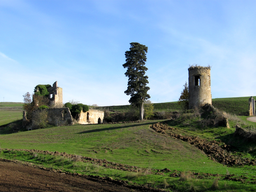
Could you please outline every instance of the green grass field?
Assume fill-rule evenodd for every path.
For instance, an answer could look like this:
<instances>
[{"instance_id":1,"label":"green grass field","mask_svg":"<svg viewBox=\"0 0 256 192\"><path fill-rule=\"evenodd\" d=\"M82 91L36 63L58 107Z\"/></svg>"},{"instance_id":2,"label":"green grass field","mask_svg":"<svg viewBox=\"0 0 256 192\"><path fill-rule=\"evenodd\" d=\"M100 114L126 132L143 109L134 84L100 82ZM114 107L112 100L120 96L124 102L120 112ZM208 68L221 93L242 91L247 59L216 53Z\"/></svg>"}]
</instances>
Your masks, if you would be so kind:
<instances>
[{"instance_id":1,"label":"green grass field","mask_svg":"<svg viewBox=\"0 0 256 192\"><path fill-rule=\"evenodd\" d=\"M149 170L163 169L166 168L183 172L207 173L225 175L229 172L230 174L234 174L238 177L245 175L254 179L255 171L254 167L244 166L246 167L228 167L208 159L206 155L195 147L185 142L178 140L153 132L149 126L155 121L146 121L141 123L118 124L104 125L79 125L49 128L10 134L0 136L0 146L3 150L4 148L15 149L37 149L45 151L56 151L100 159L106 159L107 161L145 168ZM155 186L160 186L164 179L167 180L169 186L173 187L177 178L171 178L166 174L160 176L152 173L139 176L131 179L136 183L145 184L144 182L155 182ZM101 170L94 174L106 177L106 176L125 179L130 176L127 172L114 170L106 170L102 167L97 168ZM206 190L212 185L214 178L209 178L200 180L205 183L203 187L197 179L192 179L182 183L188 185L197 185L197 189ZM219 183L223 188L228 185L227 190L231 185L233 191L242 183L221 180L220 178ZM57 168L74 171L72 168L68 168L72 162L68 163L68 167L64 166L66 160L62 159L63 163ZM26 161L26 155L16 155L11 158L20 158ZM91 172L83 170L82 165L78 171L84 174L91 174ZM0 156L8 158L11 154L2 152ZM38 156L31 162L42 164L42 162L38 160ZM253 185L245 185L246 189L256 189ZM27 157L27 161L31 161L31 157ZM182 185L177 187L183 191ZM51 157L41 156L43 159ZM55 164L58 159L53 162Z\"/></svg>"},{"instance_id":2,"label":"green grass field","mask_svg":"<svg viewBox=\"0 0 256 192\"><path fill-rule=\"evenodd\" d=\"M23 103L7 102L0 102L0 126L8 124L14 121L16 121L22 119L22 109Z\"/></svg>"},{"instance_id":3,"label":"green grass field","mask_svg":"<svg viewBox=\"0 0 256 192\"><path fill-rule=\"evenodd\" d=\"M9 134L0 134L0 158L13 159L29 162L46 167L71 172L75 172L88 175L95 175L103 177L110 177L117 180L129 181L133 184L144 185L164 189L168 191L256 191L256 174L255 176L256 166L233 167L229 167L220 163L210 160L207 155L194 146L191 145L186 142L161 134L155 132L150 128L151 124L159 121L153 120L137 123L115 124L85 125L78 125L48 128ZM208 140L216 139L224 141L232 139L232 133L236 130L233 128L215 128L199 129L192 126L176 125L171 125L177 128L178 132L183 135L195 135ZM23 151L16 151L20 149L37 149L43 151L53 151L63 152L70 154L98 159L104 159L112 163L135 166L137 171L133 172L129 171L119 170L115 167L109 168L93 162L85 162L67 157L47 155L39 153L31 153ZM248 106L248 98L233 98L231 99L217 99L213 101L214 105L219 103L219 108L239 113L246 111ZM0 125L6 124L16 120L22 116L21 104L2 104L2 110L0 110ZM246 144L237 142L237 146L242 145L243 155L252 158L256 158L254 152L256 148L255 144ZM256 127L256 123L252 123L246 122L246 117L241 117L241 121ZM162 170L166 168L170 172L158 174L158 170ZM226 180L227 175L232 175L234 181ZM175 177L170 175L176 172L184 174ZM198 173L202 178L191 176L191 173ZM164 104L159 104L159 110L165 110ZM228 106L230 105L239 107L236 111ZM170 110L171 104L166 106L166 110ZM204 176L208 174L215 174L215 176ZM10 110L13 106L17 110ZM4 150L6 149L14 149L14 151ZM177 107L177 103L172 105Z\"/></svg>"}]
</instances>

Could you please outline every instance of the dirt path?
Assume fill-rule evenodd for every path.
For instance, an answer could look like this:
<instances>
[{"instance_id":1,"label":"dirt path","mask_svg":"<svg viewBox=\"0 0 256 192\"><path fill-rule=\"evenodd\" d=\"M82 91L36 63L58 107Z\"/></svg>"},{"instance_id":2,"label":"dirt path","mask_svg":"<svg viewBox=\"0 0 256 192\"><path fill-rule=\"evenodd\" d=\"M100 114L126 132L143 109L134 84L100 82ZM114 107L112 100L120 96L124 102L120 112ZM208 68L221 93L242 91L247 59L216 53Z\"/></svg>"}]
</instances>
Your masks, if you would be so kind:
<instances>
[{"instance_id":1,"label":"dirt path","mask_svg":"<svg viewBox=\"0 0 256 192\"><path fill-rule=\"evenodd\" d=\"M252 122L256 122L256 116L252 116L254 117L248 117L247 120Z\"/></svg>"},{"instance_id":2,"label":"dirt path","mask_svg":"<svg viewBox=\"0 0 256 192\"><path fill-rule=\"evenodd\" d=\"M139 191L137 190L131 189L124 186L116 185L103 180L95 181L83 178L78 176L74 176L62 173L57 173L50 171L43 170L41 169L23 165L19 163L0 161L0 192L11 191L11 192L18 191L28 192L37 191L57 191L68 192L73 191L78 192L87 191L85 192L94 191L120 192Z\"/></svg>"}]
</instances>

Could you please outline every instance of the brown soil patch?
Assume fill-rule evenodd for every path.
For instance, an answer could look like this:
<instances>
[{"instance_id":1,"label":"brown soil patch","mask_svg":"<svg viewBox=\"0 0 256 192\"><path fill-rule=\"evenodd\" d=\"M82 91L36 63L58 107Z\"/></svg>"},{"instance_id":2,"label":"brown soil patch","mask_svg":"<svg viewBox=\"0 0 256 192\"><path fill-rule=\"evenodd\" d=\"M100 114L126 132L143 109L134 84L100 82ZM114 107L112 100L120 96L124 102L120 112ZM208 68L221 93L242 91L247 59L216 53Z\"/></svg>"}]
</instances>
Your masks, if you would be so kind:
<instances>
[{"instance_id":1,"label":"brown soil patch","mask_svg":"<svg viewBox=\"0 0 256 192\"><path fill-rule=\"evenodd\" d=\"M19 163L12 162L4 160L0 160L0 189L2 192L9 191L21 191L25 192L36 191L61 191L65 192L76 191L87 191L85 192L94 191L103 191L116 192L139 191L147 191L142 189L132 189L126 186L114 183L108 180L112 179L99 179L87 176L87 178L79 176L75 176L63 173L54 172L28 166L23 165Z\"/></svg>"}]
</instances>

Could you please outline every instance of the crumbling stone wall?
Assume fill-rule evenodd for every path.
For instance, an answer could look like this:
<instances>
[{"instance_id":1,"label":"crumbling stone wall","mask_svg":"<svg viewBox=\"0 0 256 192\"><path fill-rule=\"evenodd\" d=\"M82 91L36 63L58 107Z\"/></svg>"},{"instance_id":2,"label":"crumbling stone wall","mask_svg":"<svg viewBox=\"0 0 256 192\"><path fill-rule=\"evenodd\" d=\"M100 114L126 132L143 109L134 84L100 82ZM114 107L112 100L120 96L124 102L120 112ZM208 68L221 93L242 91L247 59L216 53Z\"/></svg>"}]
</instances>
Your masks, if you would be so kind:
<instances>
[{"instance_id":1,"label":"crumbling stone wall","mask_svg":"<svg viewBox=\"0 0 256 192\"><path fill-rule=\"evenodd\" d=\"M103 123L104 117L104 111L97 110L93 109L88 109L90 110L86 112L82 112L82 110L79 117L80 118L76 121L80 124L98 124Z\"/></svg>"},{"instance_id":2,"label":"crumbling stone wall","mask_svg":"<svg viewBox=\"0 0 256 192\"><path fill-rule=\"evenodd\" d=\"M54 82L53 86L52 86L47 89L49 93L49 101L50 101L49 103L51 107L63 107L63 91L61 87L58 87L57 81L55 82Z\"/></svg>"},{"instance_id":3,"label":"crumbling stone wall","mask_svg":"<svg viewBox=\"0 0 256 192\"><path fill-rule=\"evenodd\" d=\"M37 116L39 114L37 113L46 112L47 115L45 123L50 124L55 126L70 125L74 124L74 122L70 111L69 108L51 108L49 109L44 109L42 110L38 109L33 112L32 119L28 120L26 116L26 112L24 110L23 115L23 126L30 130L37 128L38 128L38 123L37 121L39 120Z\"/></svg>"},{"instance_id":4,"label":"crumbling stone wall","mask_svg":"<svg viewBox=\"0 0 256 192\"><path fill-rule=\"evenodd\" d=\"M47 109L48 113L47 119L49 124L51 124L57 126L65 125L69 125L73 124L73 119L70 111L69 108L49 108L51 109Z\"/></svg>"},{"instance_id":5,"label":"crumbling stone wall","mask_svg":"<svg viewBox=\"0 0 256 192\"><path fill-rule=\"evenodd\" d=\"M205 104L212 104L211 86L210 67L194 66L192 66L188 69L189 73L189 108L192 108L201 106Z\"/></svg>"}]
</instances>

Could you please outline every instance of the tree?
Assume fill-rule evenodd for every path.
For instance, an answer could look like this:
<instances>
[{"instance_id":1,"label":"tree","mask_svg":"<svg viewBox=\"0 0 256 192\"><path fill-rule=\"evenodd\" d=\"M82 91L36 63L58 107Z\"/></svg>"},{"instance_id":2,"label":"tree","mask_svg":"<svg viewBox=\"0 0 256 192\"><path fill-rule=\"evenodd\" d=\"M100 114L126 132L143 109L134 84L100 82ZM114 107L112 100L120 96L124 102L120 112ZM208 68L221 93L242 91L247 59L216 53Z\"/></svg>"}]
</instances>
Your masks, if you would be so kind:
<instances>
[{"instance_id":1,"label":"tree","mask_svg":"<svg viewBox=\"0 0 256 192\"><path fill-rule=\"evenodd\" d=\"M185 82L183 92L182 90L181 95L179 99L179 104L181 104L184 110L190 109L189 108L189 91L188 87L187 82Z\"/></svg>"},{"instance_id":2,"label":"tree","mask_svg":"<svg viewBox=\"0 0 256 192\"><path fill-rule=\"evenodd\" d=\"M146 59L146 54L148 49L146 46L136 42L133 42L129 44L131 45L130 50L125 52L126 62L123 66L123 67L128 69L125 74L128 78L128 85L127 89L124 93L131 96L129 102L131 104L135 106L140 108L140 119L143 120L144 112L144 106L143 108L144 101L150 98L150 95L147 93L150 88L146 86L149 82L148 83L148 78L145 74L148 69L145 65Z\"/></svg>"},{"instance_id":3,"label":"tree","mask_svg":"<svg viewBox=\"0 0 256 192\"><path fill-rule=\"evenodd\" d=\"M28 92L23 95L24 99L24 104L29 104L33 101L31 101L31 96L29 92Z\"/></svg>"}]
</instances>

